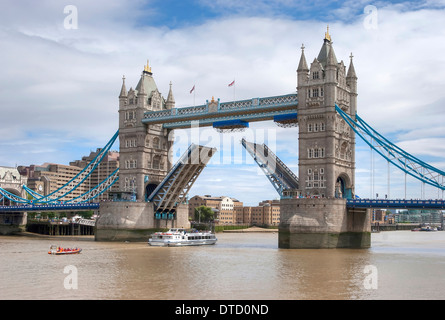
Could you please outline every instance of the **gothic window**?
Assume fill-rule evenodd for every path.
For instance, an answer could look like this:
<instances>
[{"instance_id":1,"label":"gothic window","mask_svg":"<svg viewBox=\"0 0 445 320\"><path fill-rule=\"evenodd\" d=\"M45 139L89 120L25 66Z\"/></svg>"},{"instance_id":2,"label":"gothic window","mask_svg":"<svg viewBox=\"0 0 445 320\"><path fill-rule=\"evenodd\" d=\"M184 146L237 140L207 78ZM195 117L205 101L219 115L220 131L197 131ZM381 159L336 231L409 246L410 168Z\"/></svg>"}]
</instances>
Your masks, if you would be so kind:
<instances>
[{"instance_id":1,"label":"gothic window","mask_svg":"<svg viewBox=\"0 0 445 320\"><path fill-rule=\"evenodd\" d=\"M131 120L136 118L135 115L135 111L127 111L125 114L125 120Z\"/></svg>"},{"instance_id":2,"label":"gothic window","mask_svg":"<svg viewBox=\"0 0 445 320\"><path fill-rule=\"evenodd\" d=\"M309 148L311 149L307 149L308 153L308 158L324 158L325 154L325 148Z\"/></svg>"},{"instance_id":3,"label":"gothic window","mask_svg":"<svg viewBox=\"0 0 445 320\"><path fill-rule=\"evenodd\" d=\"M320 124L320 131L325 131L325 124L326 123L322 122Z\"/></svg>"},{"instance_id":4,"label":"gothic window","mask_svg":"<svg viewBox=\"0 0 445 320\"><path fill-rule=\"evenodd\" d=\"M312 124L308 124L308 132L312 132Z\"/></svg>"},{"instance_id":5,"label":"gothic window","mask_svg":"<svg viewBox=\"0 0 445 320\"><path fill-rule=\"evenodd\" d=\"M125 163L125 168L128 169L136 168L137 166L137 160L126 160Z\"/></svg>"},{"instance_id":6,"label":"gothic window","mask_svg":"<svg viewBox=\"0 0 445 320\"><path fill-rule=\"evenodd\" d=\"M308 158L313 158L313 149L308 149Z\"/></svg>"},{"instance_id":7,"label":"gothic window","mask_svg":"<svg viewBox=\"0 0 445 320\"><path fill-rule=\"evenodd\" d=\"M156 136L153 140L153 148L160 149L160 139L157 137Z\"/></svg>"},{"instance_id":8,"label":"gothic window","mask_svg":"<svg viewBox=\"0 0 445 320\"><path fill-rule=\"evenodd\" d=\"M318 127L319 127L318 123L315 123L314 126L314 132L318 132Z\"/></svg>"},{"instance_id":9,"label":"gothic window","mask_svg":"<svg viewBox=\"0 0 445 320\"><path fill-rule=\"evenodd\" d=\"M155 169L160 169L160 156L155 156L153 157L152 168Z\"/></svg>"},{"instance_id":10,"label":"gothic window","mask_svg":"<svg viewBox=\"0 0 445 320\"><path fill-rule=\"evenodd\" d=\"M319 180L319 176L317 171L314 172L313 180L317 180L318 181Z\"/></svg>"},{"instance_id":11,"label":"gothic window","mask_svg":"<svg viewBox=\"0 0 445 320\"><path fill-rule=\"evenodd\" d=\"M315 170L308 169L308 174L306 180L306 187L309 188L320 188L318 187L324 188L325 186L325 182L323 173L322 175L321 173L325 171L322 169L313 169Z\"/></svg>"},{"instance_id":12,"label":"gothic window","mask_svg":"<svg viewBox=\"0 0 445 320\"><path fill-rule=\"evenodd\" d=\"M315 79L319 79L319 73L320 72L316 71L314 73L313 71L312 78Z\"/></svg>"},{"instance_id":13,"label":"gothic window","mask_svg":"<svg viewBox=\"0 0 445 320\"><path fill-rule=\"evenodd\" d=\"M318 97L319 95L319 89L317 88L312 90L313 91L313 95L311 96L315 97Z\"/></svg>"},{"instance_id":14,"label":"gothic window","mask_svg":"<svg viewBox=\"0 0 445 320\"><path fill-rule=\"evenodd\" d=\"M125 141L125 145L127 148L136 147L137 143L136 145L136 139L128 139Z\"/></svg>"},{"instance_id":15,"label":"gothic window","mask_svg":"<svg viewBox=\"0 0 445 320\"><path fill-rule=\"evenodd\" d=\"M314 153L313 154L314 158L318 158L319 156L319 149L315 148L317 149L314 149Z\"/></svg>"},{"instance_id":16,"label":"gothic window","mask_svg":"<svg viewBox=\"0 0 445 320\"><path fill-rule=\"evenodd\" d=\"M320 96L323 97L324 93L324 92L323 88L320 88Z\"/></svg>"}]
</instances>

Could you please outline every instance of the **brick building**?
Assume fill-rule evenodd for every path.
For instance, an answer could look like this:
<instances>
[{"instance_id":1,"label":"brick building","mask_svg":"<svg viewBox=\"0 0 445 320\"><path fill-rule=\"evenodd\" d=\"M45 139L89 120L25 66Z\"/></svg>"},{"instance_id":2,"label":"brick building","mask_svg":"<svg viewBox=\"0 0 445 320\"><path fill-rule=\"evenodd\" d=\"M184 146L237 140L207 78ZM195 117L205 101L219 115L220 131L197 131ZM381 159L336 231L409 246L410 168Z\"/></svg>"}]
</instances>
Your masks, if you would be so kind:
<instances>
[{"instance_id":1,"label":"brick building","mask_svg":"<svg viewBox=\"0 0 445 320\"><path fill-rule=\"evenodd\" d=\"M189 200L189 217L193 220L195 208L202 206L206 206L215 209L217 213L216 219L218 224L222 225L227 224L269 225L278 225L280 221L280 200L266 200L259 203L258 206L244 206L243 203L236 199L225 196L213 197L209 195L202 196L196 195Z\"/></svg>"}]
</instances>

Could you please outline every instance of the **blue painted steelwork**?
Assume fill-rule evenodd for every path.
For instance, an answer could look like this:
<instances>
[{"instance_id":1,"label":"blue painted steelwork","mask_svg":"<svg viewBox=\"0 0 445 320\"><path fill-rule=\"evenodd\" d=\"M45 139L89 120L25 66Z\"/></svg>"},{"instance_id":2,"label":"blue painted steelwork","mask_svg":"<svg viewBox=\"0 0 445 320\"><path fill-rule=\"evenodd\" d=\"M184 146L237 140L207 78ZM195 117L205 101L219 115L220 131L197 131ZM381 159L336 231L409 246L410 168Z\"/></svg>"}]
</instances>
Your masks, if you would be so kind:
<instances>
[{"instance_id":1,"label":"blue painted steelwork","mask_svg":"<svg viewBox=\"0 0 445 320\"><path fill-rule=\"evenodd\" d=\"M361 118L357 114L354 120L336 105L335 107L337 112L354 131L362 139L375 151L388 161L404 172L421 181L442 190L445 190L444 178L445 172L432 166L413 156L389 141L381 135L370 126Z\"/></svg>"},{"instance_id":2,"label":"blue painted steelwork","mask_svg":"<svg viewBox=\"0 0 445 320\"><path fill-rule=\"evenodd\" d=\"M96 168L102 160L116 140L119 132L117 131L105 146L88 165L84 168L73 178L64 185L50 194L43 196L33 191L26 186L22 186L33 199L26 199L11 193L1 188L0 189L0 193L2 196L7 198L11 201L16 203L31 204L47 204L60 202L60 199L71 193L82 183L87 179ZM109 177L116 173L114 171Z\"/></svg>"},{"instance_id":3,"label":"blue painted steelwork","mask_svg":"<svg viewBox=\"0 0 445 320\"><path fill-rule=\"evenodd\" d=\"M445 200L387 200L365 199L347 199L347 208L381 208L418 209L445 209Z\"/></svg>"},{"instance_id":4,"label":"blue painted steelwork","mask_svg":"<svg viewBox=\"0 0 445 320\"><path fill-rule=\"evenodd\" d=\"M296 112L294 113L285 114L281 115L277 115L273 117L274 122L286 121L293 120L297 120L298 117Z\"/></svg>"},{"instance_id":5,"label":"blue painted steelwork","mask_svg":"<svg viewBox=\"0 0 445 320\"><path fill-rule=\"evenodd\" d=\"M175 216L177 205L185 201L185 197L201 172L217 149L192 144L181 157L168 173L162 181L156 188L147 198L148 201L153 202L155 211L155 219L173 219Z\"/></svg>"},{"instance_id":6,"label":"blue painted steelwork","mask_svg":"<svg viewBox=\"0 0 445 320\"><path fill-rule=\"evenodd\" d=\"M183 129L190 128L194 126L204 127L208 126L212 126L214 122L231 120L238 119L247 122L265 121L272 120L274 116L279 115L285 115L294 110L276 110L276 111L257 113L250 113L237 115L218 118L204 118L196 120L191 120L179 122L175 122L163 123L163 128L170 129Z\"/></svg>"},{"instance_id":7,"label":"blue painted steelwork","mask_svg":"<svg viewBox=\"0 0 445 320\"><path fill-rule=\"evenodd\" d=\"M56 204L34 205L27 205L5 206L0 206L0 212L18 212L39 211L53 211L82 210L92 209L95 210L99 209L100 205L99 203L85 203L67 204L64 203L60 204Z\"/></svg>"},{"instance_id":8,"label":"blue painted steelwork","mask_svg":"<svg viewBox=\"0 0 445 320\"><path fill-rule=\"evenodd\" d=\"M237 119L233 119L235 120L229 120L213 122L213 127L216 128L231 128L235 127L239 128L239 127L243 128L247 128L249 127L249 123L248 122Z\"/></svg>"},{"instance_id":9,"label":"blue painted steelwork","mask_svg":"<svg viewBox=\"0 0 445 320\"><path fill-rule=\"evenodd\" d=\"M102 194L112 186L119 178L118 174L119 170L119 168L117 168L106 178L100 183L92 189L75 198L66 201L65 203L83 203L87 202L96 198Z\"/></svg>"},{"instance_id":10,"label":"blue painted steelwork","mask_svg":"<svg viewBox=\"0 0 445 320\"><path fill-rule=\"evenodd\" d=\"M178 170L178 169L186 163L188 158L189 158L193 149L193 148L197 146L195 144L191 144L174 166L171 169L163 180L149 196L147 197L147 201L152 202L154 199L163 187L171 178Z\"/></svg>"},{"instance_id":11,"label":"blue painted steelwork","mask_svg":"<svg viewBox=\"0 0 445 320\"><path fill-rule=\"evenodd\" d=\"M24 203L28 204L32 202L32 200L25 199L18 196L2 188L0 188L0 194L4 197L13 202L20 203Z\"/></svg>"},{"instance_id":12,"label":"blue painted steelwork","mask_svg":"<svg viewBox=\"0 0 445 320\"><path fill-rule=\"evenodd\" d=\"M243 138L241 141L242 145L249 153L264 173L280 196L283 197L283 191L286 190L299 188L299 182L298 178L265 144L260 145L255 143L248 142Z\"/></svg>"},{"instance_id":13,"label":"blue painted steelwork","mask_svg":"<svg viewBox=\"0 0 445 320\"><path fill-rule=\"evenodd\" d=\"M44 197L44 196L27 187L26 185L23 185L22 188L35 199L40 199Z\"/></svg>"},{"instance_id":14,"label":"blue painted steelwork","mask_svg":"<svg viewBox=\"0 0 445 320\"><path fill-rule=\"evenodd\" d=\"M87 179L96 168L108 152L118 137L119 131L117 131L110 140L105 146L88 165L84 168L74 177L64 185L58 189L51 193L41 198L37 199L35 202L49 203L57 201L62 198L74 191L77 187ZM71 188L63 194L62 191L63 189L69 187L67 188ZM56 195L54 198L49 198L54 195ZM75 180L80 179L80 182ZM57 193L62 193L60 196ZM74 187L70 185L75 184ZM82 179L82 177L85 173L85 175Z\"/></svg>"},{"instance_id":15,"label":"blue painted steelwork","mask_svg":"<svg viewBox=\"0 0 445 320\"><path fill-rule=\"evenodd\" d=\"M212 126L214 122L230 120L240 120L248 122L256 121L273 120L274 116L285 114L292 114L296 112L298 102L297 93L285 95L236 101L230 102L220 103L219 100L215 101L216 107L208 106L212 104L207 101L206 105L182 108L175 108L168 110L154 111L146 112L141 123L150 124L158 124L162 123L164 128L174 129L191 127L193 121L199 121L199 126Z\"/></svg>"}]
</instances>

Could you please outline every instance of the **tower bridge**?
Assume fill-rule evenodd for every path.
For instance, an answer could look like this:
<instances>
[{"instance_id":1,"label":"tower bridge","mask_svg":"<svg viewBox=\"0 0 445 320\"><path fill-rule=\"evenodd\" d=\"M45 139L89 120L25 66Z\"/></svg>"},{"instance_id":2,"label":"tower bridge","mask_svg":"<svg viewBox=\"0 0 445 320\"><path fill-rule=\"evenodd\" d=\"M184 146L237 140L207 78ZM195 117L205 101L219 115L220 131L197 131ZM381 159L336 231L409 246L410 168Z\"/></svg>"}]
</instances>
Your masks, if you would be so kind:
<instances>
[{"instance_id":1,"label":"tower bridge","mask_svg":"<svg viewBox=\"0 0 445 320\"><path fill-rule=\"evenodd\" d=\"M103 150L107 152L118 135L120 146L120 168L92 190L70 201L71 206L78 206L91 200L115 183L119 183L119 191L114 196L114 201L100 203L100 216L96 225L96 240L146 239L154 229L164 227L188 227L188 211L183 200L217 149L192 144L177 162L173 163L174 130L210 126L223 133L248 127L250 122L271 120L281 127L299 126L294 148L298 148L298 172L294 173L266 146L242 140L242 144L265 174L281 198L281 220L279 228L279 248L317 248L348 247L365 248L370 246L370 209L375 208L444 208L443 200L409 201L358 199L355 193L355 148L357 135L388 161L406 173L441 190L445 190L444 172L418 159L391 143L360 118L357 112L357 78L351 54L348 66L342 61L337 60L329 33L327 32L318 56L308 65L302 45L297 71L297 92L271 97L255 97L245 100L225 102L213 98L202 105L176 109L171 82L167 98L163 97L157 88L151 68L147 63L135 88L127 89L124 76L119 96L119 130ZM94 170L103 155L99 154L93 162L67 184L50 195L42 196L25 189L33 199L29 200L0 188L0 195L26 208L38 205L54 205L75 188Z\"/></svg>"}]
</instances>

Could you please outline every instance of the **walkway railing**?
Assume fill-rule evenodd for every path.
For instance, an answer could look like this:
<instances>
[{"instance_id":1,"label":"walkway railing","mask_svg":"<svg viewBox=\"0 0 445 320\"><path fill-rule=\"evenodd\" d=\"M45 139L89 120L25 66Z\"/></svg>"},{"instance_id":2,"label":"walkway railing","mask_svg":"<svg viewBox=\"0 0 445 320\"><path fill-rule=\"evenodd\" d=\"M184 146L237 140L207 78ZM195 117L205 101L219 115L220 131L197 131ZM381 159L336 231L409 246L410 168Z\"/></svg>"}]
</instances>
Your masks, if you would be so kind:
<instances>
[{"instance_id":1,"label":"walkway railing","mask_svg":"<svg viewBox=\"0 0 445 320\"><path fill-rule=\"evenodd\" d=\"M207 101L206 105L201 105L192 107L174 108L170 110L152 111L145 113L141 123L150 124L164 124L164 127L172 129L190 126L192 121L196 120L200 121L200 126L211 126L214 121L218 121L238 119L248 121L273 120L274 116L290 113L295 113L298 103L298 98L296 93L284 95L262 98L255 98L251 99L220 103L219 100L215 101L216 109L209 108L210 103Z\"/></svg>"},{"instance_id":2,"label":"walkway railing","mask_svg":"<svg viewBox=\"0 0 445 320\"><path fill-rule=\"evenodd\" d=\"M4 206L0 206L0 212L17 212L38 211L62 211L85 210L91 210L91 209L95 210L99 209L100 205L99 203L73 203L71 204L59 204L37 205L26 205Z\"/></svg>"},{"instance_id":3,"label":"walkway railing","mask_svg":"<svg viewBox=\"0 0 445 320\"><path fill-rule=\"evenodd\" d=\"M395 200L387 199L383 200L373 199L347 199L347 207L352 208L398 208L403 209L407 208L420 209L445 209L445 200Z\"/></svg>"}]
</instances>

